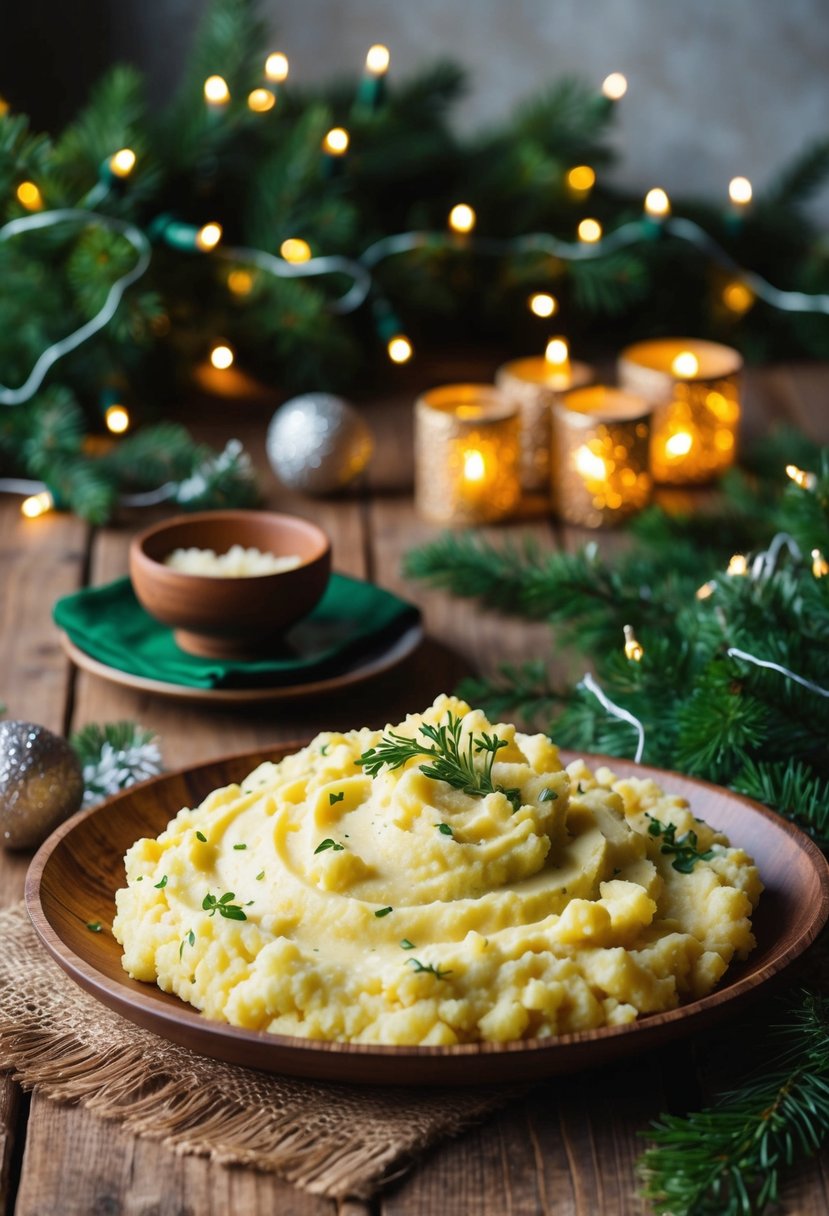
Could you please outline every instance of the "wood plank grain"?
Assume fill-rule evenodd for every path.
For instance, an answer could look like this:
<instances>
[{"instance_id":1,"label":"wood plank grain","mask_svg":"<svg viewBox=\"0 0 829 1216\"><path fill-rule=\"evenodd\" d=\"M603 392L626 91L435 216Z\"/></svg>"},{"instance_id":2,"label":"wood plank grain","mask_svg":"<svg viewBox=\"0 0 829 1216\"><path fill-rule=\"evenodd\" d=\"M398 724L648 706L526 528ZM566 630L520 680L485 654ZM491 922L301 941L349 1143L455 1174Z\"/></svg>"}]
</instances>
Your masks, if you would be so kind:
<instances>
[{"instance_id":1,"label":"wood plank grain","mask_svg":"<svg viewBox=\"0 0 829 1216\"><path fill-rule=\"evenodd\" d=\"M62 1216L176 1216L227 1216L228 1212L254 1216L334 1216L337 1204L301 1191L269 1174L215 1164L204 1158L179 1156L157 1143L136 1138L121 1131L114 1122L103 1120L80 1108L56 1104L45 1099L35 1090L14 1216L41 1216L45 1212L60 1212Z\"/></svg>"},{"instance_id":2,"label":"wood plank grain","mask_svg":"<svg viewBox=\"0 0 829 1216\"><path fill-rule=\"evenodd\" d=\"M21 1127L22 1094L20 1088L6 1075L0 1075L0 1212L6 1212L11 1198L13 1156L19 1135L26 1132Z\"/></svg>"}]
</instances>

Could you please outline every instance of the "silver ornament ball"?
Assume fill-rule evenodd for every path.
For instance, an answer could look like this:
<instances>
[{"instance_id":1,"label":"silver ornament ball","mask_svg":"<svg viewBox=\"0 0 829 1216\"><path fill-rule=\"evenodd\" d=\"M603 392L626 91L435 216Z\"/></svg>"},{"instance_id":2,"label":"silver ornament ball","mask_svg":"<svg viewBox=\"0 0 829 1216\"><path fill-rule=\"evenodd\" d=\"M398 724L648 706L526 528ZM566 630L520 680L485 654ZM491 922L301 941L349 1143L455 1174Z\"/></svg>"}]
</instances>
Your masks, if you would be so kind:
<instances>
[{"instance_id":1,"label":"silver ornament ball","mask_svg":"<svg viewBox=\"0 0 829 1216\"><path fill-rule=\"evenodd\" d=\"M29 848L40 844L58 824L78 810L82 801L84 786L81 765L68 742L40 725L19 721L2 721L0 725L0 845L7 848Z\"/></svg>"},{"instance_id":2,"label":"silver ornament ball","mask_svg":"<svg viewBox=\"0 0 829 1216\"><path fill-rule=\"evenodd\" d=\"M289 400L275 412L268 429L266 445L269 461L275 473L287 487L313 494L326 494L342 489L358 477L370 460L374 445L370 428L358 412L341 397L325 393L309 393Z\"/></svg>"}]
</instances>

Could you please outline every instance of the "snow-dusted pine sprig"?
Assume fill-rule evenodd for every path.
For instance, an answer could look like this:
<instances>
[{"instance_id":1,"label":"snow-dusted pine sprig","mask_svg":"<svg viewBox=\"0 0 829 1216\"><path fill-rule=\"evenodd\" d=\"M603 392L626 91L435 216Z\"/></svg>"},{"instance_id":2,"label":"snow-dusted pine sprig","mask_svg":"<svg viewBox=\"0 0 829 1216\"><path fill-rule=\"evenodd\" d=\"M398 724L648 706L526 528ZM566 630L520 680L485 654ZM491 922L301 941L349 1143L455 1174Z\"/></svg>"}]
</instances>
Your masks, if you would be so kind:
<instances>
[{"instance_id":1,"label":"snow-dusted pine sprig","mask_svg":"<svg viewBox=\"0 0 829 1216\"><path fill-rule=\"evenodd\" d=\"M83 808L90 807L132 785L162 772L162 758L157 740L153 733L130 721L87 725L71 736L70 742L82 765L84 785Z\"/></svg>"}]
</instances>

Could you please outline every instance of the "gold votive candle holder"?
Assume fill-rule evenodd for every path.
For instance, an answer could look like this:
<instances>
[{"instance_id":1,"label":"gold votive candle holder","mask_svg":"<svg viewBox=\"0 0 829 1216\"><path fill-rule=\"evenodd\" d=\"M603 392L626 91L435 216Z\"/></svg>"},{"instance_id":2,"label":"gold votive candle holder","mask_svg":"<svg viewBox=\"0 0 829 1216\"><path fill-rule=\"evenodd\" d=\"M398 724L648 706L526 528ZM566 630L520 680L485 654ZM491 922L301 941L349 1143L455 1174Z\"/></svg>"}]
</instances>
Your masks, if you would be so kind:
<instances>
[{"instance_id":1,"label":"gold votive candle holder","mask_svg":"<svg viewBox=\"0 0 829 1216\"><path fill-rule=\"evenodd\" d=\"M520 472L522 489L531 493L549 494L550 477L551 407L566 392L589 384L595 377L593 368L584 363L568 360L564 367L556 367L544 356L518 358L501 366L496 373L495 386L518 405L520 424Z\"/></svg>"},{"instance_id":2,"label":"gold votive candle holder","mask_svg":"<svg viewBox=\"0 0 829 1216\"><path fill-rule=\"evenodd\" d=\"M460 383L438 387L424 393L415 404L415 506L420 515L431 521L447 524L469 525L493 521L511 515L520 501L519 460L519 419L516 405L490 384Z\"/></svg>"},{"instance_id":3,"label":"gold votive candle holder","mask_svg":"<svg viewBox=\"0 0 829 1216\"><path fill-rule=\"evenodd\" d=\"M739 375L743 360L736 350L720 344L698 339L660 339L637 343L621 352L618 364L619 381L623 387L644 397L654 408L651 433L651 466L655 482L674 484L700 483L710 480L731 466L736 459L740 413Z\"/></svg>"},{"instance_id":4,"label":"gold votive candle holder","mask_svg":"<svg viewBox=\"0 0 829 1216\"><path fill-rule=\"evenodd\" d=\"M552 406L551 494L554 511L566 522L592 528L615 525L643 508L650 499L652 484L649 461L650 407L640 396L607 386L597 385L570 392Z\"/></svg>"}]
</instances>

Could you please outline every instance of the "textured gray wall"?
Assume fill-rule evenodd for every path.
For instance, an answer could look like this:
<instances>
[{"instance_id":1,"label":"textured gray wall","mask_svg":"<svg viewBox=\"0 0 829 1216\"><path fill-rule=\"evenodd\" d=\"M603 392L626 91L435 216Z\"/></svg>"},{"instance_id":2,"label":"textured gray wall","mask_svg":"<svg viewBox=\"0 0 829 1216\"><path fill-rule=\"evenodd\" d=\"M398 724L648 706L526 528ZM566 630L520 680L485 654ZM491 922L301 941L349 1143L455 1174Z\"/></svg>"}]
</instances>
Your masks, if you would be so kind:
<instances>
[{"instance_id":1,"label":"textured gray wall","mask_svg":"<svg viewBox=\"0 0 829 1216\"><path fill-rule=\"evenodd\" d=\"M729 177L742 172L759 187L809 139L829 133L829 0L262 0L274 43L289 54L294 78L312 79L361 66L368 44L384 41L392 48L392 72L404 74L438 54L456 57L470 69L472 89L461 114L466 126L499 118L510 105L567 72L598 82L612 69L626 73L631 89L619 108L617 181L642 190L658 183L670 191L724 195ZM109 59L129 59L146 68L159 99L169 93L206 0L31 0L10 6L0 50L0 92L33 110L40 125L59 125L80 101L89 81ZM819 212L829 220L829 191L824 192Z\"/></svg>"}]
</instances>

